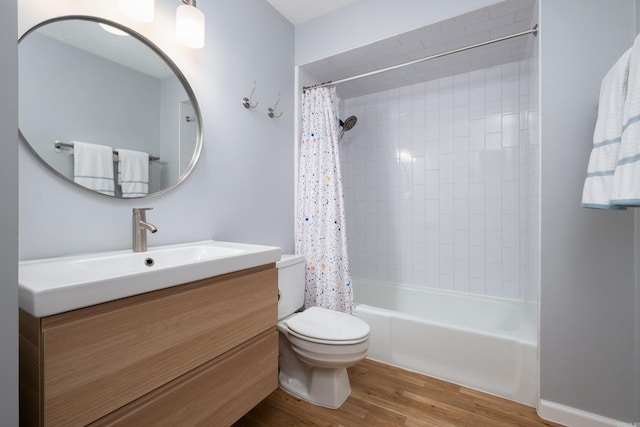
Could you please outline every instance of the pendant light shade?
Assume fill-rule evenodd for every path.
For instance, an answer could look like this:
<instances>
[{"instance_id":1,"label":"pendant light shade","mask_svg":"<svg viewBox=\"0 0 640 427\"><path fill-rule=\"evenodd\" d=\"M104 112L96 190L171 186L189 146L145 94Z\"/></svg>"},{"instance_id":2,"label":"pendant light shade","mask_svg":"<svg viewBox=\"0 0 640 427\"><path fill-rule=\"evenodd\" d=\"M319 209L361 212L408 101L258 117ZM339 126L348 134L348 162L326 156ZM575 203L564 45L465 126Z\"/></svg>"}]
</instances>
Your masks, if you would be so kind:
<instances>
[{"instance_id":1,"label":"pendant light shade","mask_svg":"<svg viewBox=\"0 0 640 427\"><path fill-rule=\"evenodd\" d=\"M182 0L183 5L178 6L176 17L176 38L179 43L187 47L194 48L201 48L204 46L205 32L205 17L203 12L196 8L196 4L195 0Z\"/></svg>"},{"instance_id":2,"label":"pendant light shade","mask_svg":"<svg viewBox=\"0 0 640 427\"><path fill-rule=\"evenodd\" d=\"M149 22L153 21L154 15L154 0L118 0L118 8L124 15L131 19L142 22Z\"/></svg>"}]
</instances>

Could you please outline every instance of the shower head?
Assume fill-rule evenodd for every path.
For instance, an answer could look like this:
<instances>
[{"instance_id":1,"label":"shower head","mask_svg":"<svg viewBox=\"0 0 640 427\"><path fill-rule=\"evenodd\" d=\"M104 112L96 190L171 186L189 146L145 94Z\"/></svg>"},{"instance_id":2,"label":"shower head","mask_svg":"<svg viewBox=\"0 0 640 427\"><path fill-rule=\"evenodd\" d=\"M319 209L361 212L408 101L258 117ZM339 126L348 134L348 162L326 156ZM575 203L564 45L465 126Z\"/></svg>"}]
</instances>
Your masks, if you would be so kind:
<instances>
[{"instance_id":1,"label":"shower head","mask_svg":"<svg viewBox=\"0 0 640 427\"><path fill-rule=\"evenodd\" d=\"M350 130L356 125L357 121L357 117L352 115L353 116L348 117L345 121L340 120L339 122L341 127L343 128L343 132L349 131Z\"/></svg>"},{"instance_id":2,"label":"shower head","mask_svg":"<svg viewBox=\"0 0 640 427\"><path fill-rule=\"evenodd\" d=\"M353 115L349 117L344 121L340 120L339 119L339 123L342 128L339 138L341 139L345 132L350 130L355 126L357 122L357 117Z\"/></svg>"}]
</instances>

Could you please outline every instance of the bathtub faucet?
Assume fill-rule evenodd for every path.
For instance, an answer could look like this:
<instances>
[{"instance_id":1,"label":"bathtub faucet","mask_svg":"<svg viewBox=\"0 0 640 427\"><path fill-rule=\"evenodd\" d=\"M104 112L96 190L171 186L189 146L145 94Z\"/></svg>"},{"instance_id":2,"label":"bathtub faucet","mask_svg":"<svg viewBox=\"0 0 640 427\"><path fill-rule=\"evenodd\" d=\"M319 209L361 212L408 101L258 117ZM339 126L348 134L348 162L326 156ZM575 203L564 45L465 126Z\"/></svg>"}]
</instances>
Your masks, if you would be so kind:
<instances>
[{"instance_id":1,"label":"bathtub faucet","mask_svg":"<svg viewBox=\"0 0 640 427\"><path fill-rule=\"evenodd\" d=\"M147 230L153 233L157 232L157 227L150 223L146 222L146 211L154 208L133 208L132 240L133 242L133 252L147 252Z\"/></svg>"}]
</instances>

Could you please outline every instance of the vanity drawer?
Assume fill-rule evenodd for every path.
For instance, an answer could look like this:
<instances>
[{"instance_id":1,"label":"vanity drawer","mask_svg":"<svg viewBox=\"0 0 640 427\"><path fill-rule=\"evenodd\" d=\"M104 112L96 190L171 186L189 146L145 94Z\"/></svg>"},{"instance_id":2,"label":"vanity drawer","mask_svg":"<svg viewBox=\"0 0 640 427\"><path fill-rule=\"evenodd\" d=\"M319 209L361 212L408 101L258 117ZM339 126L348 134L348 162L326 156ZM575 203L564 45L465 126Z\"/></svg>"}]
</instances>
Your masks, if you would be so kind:
<instances>
[{"instance_id":1,"label":"vanity drawer","mask_svg":"<svg viewBox=\"0 0 640 427\"><path fill-rule=\"evenodd\" d=\"M277 388L278 362L278 332L274 330L262 335L216 359L105 417L92 424L91 427L162 426L166 427L203 425L210 426L229 426L237 420Z\"/></svg>"},{"instance_id":2,"label":"vanity drawer","mask_svg":"<svg viewBox=\"0 0 640 427\"><path fill-rule=\"evenodd\" d=\"M41 341L42 410L45 425L86 425L145 395L264 332L270 330L274 331L277 320L277 271L274 264L264 266L160 290L40 319Z\"/></svg>"}]
</instances>

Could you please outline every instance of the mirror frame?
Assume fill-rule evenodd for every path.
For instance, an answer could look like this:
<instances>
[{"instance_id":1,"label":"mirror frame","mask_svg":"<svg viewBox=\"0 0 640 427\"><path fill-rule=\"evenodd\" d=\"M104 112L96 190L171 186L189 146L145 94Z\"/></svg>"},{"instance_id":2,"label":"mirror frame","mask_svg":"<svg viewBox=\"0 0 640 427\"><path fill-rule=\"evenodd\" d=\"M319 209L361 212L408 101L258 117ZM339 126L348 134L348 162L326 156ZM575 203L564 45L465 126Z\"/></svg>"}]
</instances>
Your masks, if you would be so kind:
<instances>
[{"instance_id":1,"label":"mirror frame","mask_svg":"<svg viewBox=\"0 0 640 427\"><path fill-rule=\"evenodd\" d=\"M179 80L193 106L197 120L197 130L195 150L192 158L186 169L174 183L158 191L142 196L127 198L103 194L78 184L57 170L42 158L22 133L22 129L18 125L19 138L43 165L57 176L69 183L93 194L98 194L116 200L132 200L153 197L164 193L172 189L182 182L190 175L198 161L202 150L203 140L203 133L202 116L198 101L192 88L187 79L179 68L168 55L146 37L134 30L122 24L101 17L86 15L64 15L43 21L35 25L18 38L18 49L21 41L30 34L42 27L60 21L82 20L109 25L127 33L145 45L161 58ZM18 93L18 103L21 97Z\"/></svg>"}]
</instances>

